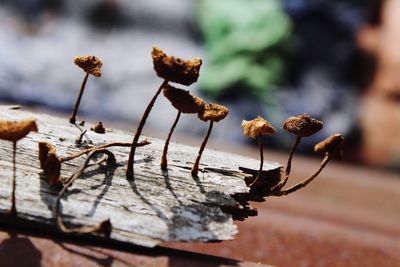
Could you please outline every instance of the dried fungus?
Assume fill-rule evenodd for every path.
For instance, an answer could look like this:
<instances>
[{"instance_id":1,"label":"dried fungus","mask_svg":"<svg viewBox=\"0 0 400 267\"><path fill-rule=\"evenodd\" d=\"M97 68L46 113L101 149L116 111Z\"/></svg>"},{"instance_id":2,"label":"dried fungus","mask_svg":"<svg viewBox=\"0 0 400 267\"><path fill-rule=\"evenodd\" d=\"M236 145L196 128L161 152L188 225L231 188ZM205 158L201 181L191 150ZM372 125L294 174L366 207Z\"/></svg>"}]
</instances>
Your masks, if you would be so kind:
<instances>
[{"instance_id":1,"label":"dried fungus","mask_svg":"<svg viewBox=\"0 0 400 267\"><path fill-rule=\"evenodd\" d=\"M199 76L200 68L202 64L202 60L200 58L196 58L189 60L182 59L175 57L171 56L167 56L161 49L156 46L154 46L151 53L155 70L158 76L166 80L188 86L197 81Z\"/></svg>"},{"instance_id":2,"label":"dried fungus","mask_svg":"<svg viewBox=\"0 0 400 267\"><path fill-rule=\"evenodd\" d=\"M75 64L79 67L84 70L84 72L88 73L96 77L100 77L102 75L101 68L103 64L99 58L95 56L76 56L74 59L74 64Z\"/></svg>"}]
</instances>

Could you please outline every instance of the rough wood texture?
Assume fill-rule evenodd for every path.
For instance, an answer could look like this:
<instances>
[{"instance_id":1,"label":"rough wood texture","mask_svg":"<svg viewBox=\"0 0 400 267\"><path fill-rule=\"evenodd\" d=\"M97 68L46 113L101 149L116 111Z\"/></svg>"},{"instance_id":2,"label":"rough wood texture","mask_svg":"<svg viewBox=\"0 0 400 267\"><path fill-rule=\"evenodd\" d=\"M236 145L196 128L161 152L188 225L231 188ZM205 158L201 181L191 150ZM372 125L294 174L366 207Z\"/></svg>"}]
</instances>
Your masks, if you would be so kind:
<instances>
[{"instance_id":1,"label":"rough wood texture","mask_svg":"<svg viewBox=\"0 0 400 267\"><path fill-rule=\"evenodd\" d=\"M124 147L113 147L108 149L116 155L117 167L111 168L104 165L90 167L84 171L84 175L73 184L62 199L63 221L68 225L93 225L109 217L113 227L110 239L151 247L165 241L199 241L203 242L233 239L238 230L232 219L244 219L249 216L254 216L258 213L248 205L248 200L264 201L262 195L249 192L244 179L254 177L239 170L240 166L257 170L259 162L239 156L206 149L200 167L199 178L193 178L190 173L190 169L197 154L198 148L175 143L170 143L169 156L169 169L165 172L161 171L159 164L164 141L150 138L151 144L137 149L134 180L128 181L125 177L125 172L129 149ZM39 141L46 141L56 146L58 156L65 156L78 151L75 142L81 131L67 120L43 114L36 114L0 105L0 119L10 119L17 120L29 118L36 118L40 132L31 134L17 143L17 184L16 201L19 221L26 226L37 225L43 230L55 231L55 203L59 188L48 186L37 158ZM0 197L0 220L13 222L4 215L10 209L10 197L12 170L12 144L4 141L0 141L0 166L1 170ZM88 129L83 140L91 140L94 145L117 141L128 142L132 141L132 134L114 130L107 130L106 134L98 134L89 130L91 125L86 124L82 129ZM85 156L62 164L62 176L69 177L81 165ZM264 168L269 179L279 179L280 164L265 161ZM256 188L252 188L253 192L260 191Z\"/></svg>"}]
</instances>

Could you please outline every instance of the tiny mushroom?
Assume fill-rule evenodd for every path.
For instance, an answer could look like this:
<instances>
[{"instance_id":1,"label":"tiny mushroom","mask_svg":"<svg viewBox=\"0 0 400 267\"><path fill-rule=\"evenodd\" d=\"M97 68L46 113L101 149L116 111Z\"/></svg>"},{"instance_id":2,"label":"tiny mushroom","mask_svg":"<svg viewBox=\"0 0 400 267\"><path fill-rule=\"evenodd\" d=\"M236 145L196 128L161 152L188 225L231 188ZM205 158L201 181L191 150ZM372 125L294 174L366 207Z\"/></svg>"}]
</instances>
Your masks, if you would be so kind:
<instances>
[{"instance_id":1,"label":"tiny mushroom","mask_svg":"<svg viewBox=\"0 0 400 267\"><path fill-rule=\"evenodd\" d=\"M259 172L257 176L254 180L249 186L253 185L259 179L260 179L263 167L263 140L262 135L271 135L275 134L276 131L274 127L267 121L263 118L259 116L258 117L250 121L243 120L241 125L243 129L244 133L244 135L253 139L258 138L260 154L260 167Z\"/></svg>"},{"instance_id":2,"label":"tiny mushroom","mask_svg":"<svg viewBox=\"0 0 400 267\"><path fill-rule=\"evenodd\" d=\"M101 75L101 71L102 63L100 59L98 57L94 56L76 56L74 59L74 63L79 67L84 70L85 74L83 81L81 85L80 91L74 107L73 112L71 116L69 122L75 124L76 120L76 117L81 100L87 81L90 73L90 75L92 75L96 77L100 77Z\"/></svg>"},{"instance_id":3,"label":"tiny mushroom","mask_svg":"<svg viewBox=\"0 0 400 267\"><path fill-rule=\"evenodd\" d=\"M296 191L301 188L304 187L319 175L320 173L327 164L331 158L335 158L339 159L342 155L342 148L344 143L344 139L341 134L337 133L327 138L313 147L315 152L324 154L324 157L318 169L311 175L300 182L282 191L282 187L276 187L272 189L270 195L276 196L280 196L289 194Z\"/></svg>"},{"instance_id":4,"label":"tiny mushroom","mask_svg":"<svg viewBox=\"0 0 400 267\"><path fill-rule=\"evenodd\" d=\"M302 137L307 137L312 135L319 131L323 128L323 123L316 119L312 118L307 114L301 114L301 115L289 117L283 124L283 129L290 133L296 135L296 139L290 151L285 172L285 177L275 188L281 188L287 183L291 170L291 162L295 151L301 141Z\"/></svg>"},{"instance_id":5,"label":"tiny mushroom","mask_svg":"<svg viewBox=\"0 0 400 267\"><path fill-rule=\"evenodd\" d=\"M160 48L154 46L151 53L154 69L159 77L164 78L163 82L149 103L140 121L131 145L126 173L127 178L133 178L134 170L134 161L136 146L144 126L152 108L158 96L164 87L166 87L169 81L175 82L187 86L197 81L202 62L200 58L189 60L182 59L166 55Z\"/></svg>"},{"instance_id":6,"label":"tiny mushroom","mask_svg":"<svg viewBox=\"0 0 400 267\"><path fill-rule=\"evenodd\" d=\"M104 134L106 131L106 130L102 122L101 121L91 127L91 130L95 132L100 134Z\"/></svg>"},{"instance_id":7,"label":"tiny mushroom","mask_svg":"<svg viewBox=\"0 0 400 267\"><path fill-rule=\"evenodd\" d=\"M16 209L15 197L16 187L16 145L18 141L28 135L31 131L36 132L38 131L37 125L35 120L31 119L19 121L0 120L0 139L11 141L13 144L13 169L12 186L11 205L10 214L15 217L17 212Z\"/></svg>"},{"instance_id":8,"label":"tiny mushroom","mask_svg":"<svg viewBox=\"0 0 400 267\"><path fill-rule=\"evenodd\" d=\"M192 168L191 172L192 176L196 176L198 175L199 165L201 157L202 154L204 150L211 132L213 125L214 122L218 122L223 119L228 115L228 108L225 107L221 105L215 104L205 104L198 114L198 118L205 122L210 121L209 127L207 133L203 142L202 143L195 162Z\"/></svg>"},{"instance_id":9,"label":"tiny mushroom","mask_svg":"<svg viewBox=\"0 0 400 267\"><path fill-rule=\"evenodd\" d=\"M200 98L196 96L191 95L188 91L181 89L176 88L170 85L168 85L162 89L164 95L178 111L176 118L170 130L165 143L162 156L160 165L163 170L167 170L167 155L169 142L173 132L180 118L181 113L194 114L198 112L204 108L205 102Z\"/></svg>"},{"instance_id":10,"label":"tiny mushroom","mask_svg":"<svg viewBox=\"0 0 400 267\"><path fill-rule=\"evenodd\" d=\"M186 60L167 55L158 47L154 46L152 52L152 56L155 70L158 76L166 80L188 86L197 81L199 76L200 68L202 64L201 58L195 58L190 60Z\"/></svg>"},{"instance_id":11,"label":"tiny mushroom","mask_svg":"<svg viewBox=\"0 0 400 267\"><path fill-rule=\"evenodd\" d=\"M328 155L336 159L340 159L342 157L343 153L342 149L344 144L344 140L343 136L339 133L335 133L330 136L324 140L314 146L314 150L316 153Z\"/></svg>"}]
</instances>

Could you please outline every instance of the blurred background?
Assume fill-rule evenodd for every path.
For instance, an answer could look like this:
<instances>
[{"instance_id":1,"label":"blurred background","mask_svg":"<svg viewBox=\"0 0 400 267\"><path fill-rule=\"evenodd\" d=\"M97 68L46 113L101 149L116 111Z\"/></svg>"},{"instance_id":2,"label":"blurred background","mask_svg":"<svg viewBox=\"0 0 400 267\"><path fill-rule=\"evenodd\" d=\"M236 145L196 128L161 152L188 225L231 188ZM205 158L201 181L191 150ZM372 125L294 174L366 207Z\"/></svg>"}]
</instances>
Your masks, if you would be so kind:
<instances>
[{"instance_id":1,"label":"blurred background","mask_svg":"<svg viewBox=\"0 0 400 267\"><path fill-rule=\"evenodd\" d=\"M400 74L400 50L398 45L400 41L400 3L394 0L342 0L338 1L320 0L218 0L189 1L185 0L82 0L78 1L44 0L0 0L0 102L16 103L64 114L70 114L84 73L71 62L75 55L97 55L103 62L103 74L101 78L90 77L77 118L91 121L102 120L108 126L115 125L133 131L147 104L162 80L155 75L150 55L151 47L156 44L168 54L184 58L203 57L203 63L199 82L186 89L210 101L227 105L231 111L227 120L219 122L211 138L228 146L253 143L244 137L240 126L242 119L251 119L261 114L280 131L275 137L266 139L268 149L288 150L294 138L281 130L281 124L289 116L307 113L325 122L324 129L316 135L305 139L300 148L303 153L311 153L313 145L334 132L342 132L347 140L346 160L395 171L400 171ZM175 117L175 111L162 96L158 101L149 118L147 134L164 138ZM186 115L177 127L178 136L203 137L208 126L194 116Z\"/></svg>"},{"instance_id":2,"label":"blurred background","mask_svg":"<svg viewBox=\"0 0 400 267\"><path fill-rule=\"evenodd\" d=\"M400 0L145 0L0 0L0 103L14 104L69 117L85 73L72 63L75 55L97 55L103 62L103 74L101 78L90 77L79 109L78 120L101 121L108 127L115 127L134 132L148 102L162 81L154 72L150 52L153 45L157 45L168 54L184 58L203 57L199 82L185 88L209 101L226 105L230 111L228 118L215 125L208 146L258 158L256 143L244 137L240 125L243 119L249 120L261 114L278 129L277 135L265 139L265 158L285 164L294 137L282 131L282 122L290 116L306 113L323 121L324 129L313 137L303 138L300 150L305 156L295 155L291 184L309 175L319 162L312 152L313 145L333 133L340 132L346 137L345 163L332 162L311 185L285 198L270 198L264 203L252 204L259 209L259 216L238 224L240 232L235 240L216 244L163 244L167 246L248 261L274 264L283 266L400 266L400 178ZM152 110L143 133L164 139L175 118L176 111L162 95ZM194 115L182 115L172 140L198 146L209 127ZM51 259L58 258L46 247L41 251Z\"/></svg>"}]
</instances>

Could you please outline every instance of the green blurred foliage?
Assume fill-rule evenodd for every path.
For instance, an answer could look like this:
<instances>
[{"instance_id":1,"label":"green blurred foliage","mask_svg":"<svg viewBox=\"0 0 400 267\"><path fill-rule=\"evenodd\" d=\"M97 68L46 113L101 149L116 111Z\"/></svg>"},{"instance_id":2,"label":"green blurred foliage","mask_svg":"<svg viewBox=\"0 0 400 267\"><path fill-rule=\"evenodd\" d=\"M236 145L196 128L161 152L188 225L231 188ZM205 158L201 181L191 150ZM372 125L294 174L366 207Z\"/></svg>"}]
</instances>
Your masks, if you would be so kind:
<instances>
[{"instance_id":1,"label":"green blurred foliage","mask_svg":"<svg viewBox=\"0 0 400 267\"><path fill-rule=\"evenodd\" d=\"M223 98L231 94L236 95L256 97L261 100L265 98L268 92L285 80L286 68L286 58L290 49L290 43L292 36L292 27L290 19L282 10L278 0L202 0L199 4L198 20L203 34L207 51L206 67L202 69L200 81L201 91L212 98Z\"/></svg>"}]
</instances>

